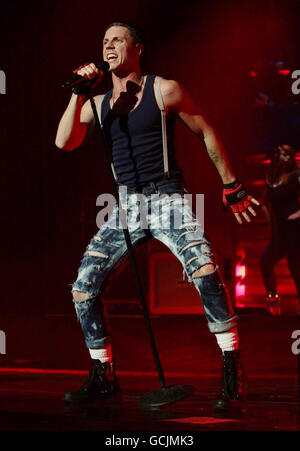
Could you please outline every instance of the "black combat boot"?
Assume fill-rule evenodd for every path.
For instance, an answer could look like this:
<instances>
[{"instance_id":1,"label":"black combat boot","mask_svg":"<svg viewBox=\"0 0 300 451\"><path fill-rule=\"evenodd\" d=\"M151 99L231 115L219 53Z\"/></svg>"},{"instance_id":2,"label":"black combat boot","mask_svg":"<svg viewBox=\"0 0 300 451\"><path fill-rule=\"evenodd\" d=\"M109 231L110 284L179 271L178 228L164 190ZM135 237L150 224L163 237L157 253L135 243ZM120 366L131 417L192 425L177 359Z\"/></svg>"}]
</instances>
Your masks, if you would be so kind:
<instances>
[{"instance_id":1,"label":"black combat boot","mask_svg":"<svg viewBox=\"0 0 300 451\"><path fill-rule=\"evenodd\" d=\"M214 401L214 407L222 409L223 408L227 408L231 406L240 406L241 401L245 400L246 394L246 384L245 375L241 363L239 350L232 351L224 351L222 355L223 361L222 389L221 395Z\"/></svg>"},{"instance_id":2,"label":"black combat boot","mask_svg":"<svg viewBox=\"0 0 300 451\"><path fill-rule=\"evenodd\" d=\"M76 402L110 398L121 391L117 380L113 363L105 362L107 363L102 363L98 360L93 360L93 366L89 372L89 376L82 386L78 391L64 393L63 398L62 396L63 401Z\"/></svg>"}]
</instances>

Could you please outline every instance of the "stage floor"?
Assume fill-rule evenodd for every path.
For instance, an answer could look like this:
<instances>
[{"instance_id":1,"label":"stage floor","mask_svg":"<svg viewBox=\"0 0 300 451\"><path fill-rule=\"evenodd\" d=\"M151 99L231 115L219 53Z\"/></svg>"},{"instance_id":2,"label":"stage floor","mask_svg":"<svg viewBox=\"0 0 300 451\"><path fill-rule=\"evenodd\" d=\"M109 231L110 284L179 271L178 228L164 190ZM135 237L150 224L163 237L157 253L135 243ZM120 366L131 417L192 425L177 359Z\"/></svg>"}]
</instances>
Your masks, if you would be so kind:
<instances>
[{"instance_id":1,"label":"stage floor","mask_svg":"<svg viewBox=\"0 0 300 451\"><path fill-rule=\"evenodd\" d=\"M32 322L23 323L23 336L27 328L32 330L31 335L40 334L39 346L23 341L23 346L9 347L7 356L1 356L0 375L0 430L65 430L70 431L83 430L100 431L109 438L116 431L165 431L244 430L284 430L293 431L300 430L300 401L298 383L299 357L292 352L292 332L300 329L300 320L294 316L272 317L266 314L241 312L240 319L241 353L248 380L248 398L239 410L228 412L218 412L213 409L213 399L218 395L220 388L221 367L220 354L213 335L208 332L205 319L199 316L187 317L157 317L151 319L165 375L167 385L178 384L194 385L195 393L183 400L160 409L142 410L138 403L139 397L147 391L159 388L159 382L147 337L143 318L111 318L118 377L122 388L122 397L111 402L88 405L73 405L62 403L61 398L64 391L76 390L87 376L90 362L83 345L81 335L74 332L79 326L68 319L48 319L34 331ZM8 339L17 324L11 322ZM44 337L49 337L50 330L52 334L48 343Z\"/></svg>"},{"instance_id":2,"label":"stage floor","mask_svg":"<svg viewBox=\"0 0 300 451\"><path fill-rule=\"evenodd\" d=\"M160 387L154 377L138 374L125 375L120 372L119 377L122 388L122 397L109 402L77 405L62 403L61 397L64 390L77 388L85 376L73 374L42 374L3 372L0 375L1 387L0 430L27 430L104 431L160 431L243 430L262 430L267 431L278 430L293 431L300 430L300 402L295 374L278 377L272 373L257 377L252 374L249 380L249 391L248 398L241 408L230 412L218 412L211 406L219 384L219 378L214 375L203 377L189 377L184 374L173 377L169 375L167 384L180 383L195 385L195 393L186 399L159 409L143 410L139 407L138 399L145 391Z\"/></svg>"}]
</instances>

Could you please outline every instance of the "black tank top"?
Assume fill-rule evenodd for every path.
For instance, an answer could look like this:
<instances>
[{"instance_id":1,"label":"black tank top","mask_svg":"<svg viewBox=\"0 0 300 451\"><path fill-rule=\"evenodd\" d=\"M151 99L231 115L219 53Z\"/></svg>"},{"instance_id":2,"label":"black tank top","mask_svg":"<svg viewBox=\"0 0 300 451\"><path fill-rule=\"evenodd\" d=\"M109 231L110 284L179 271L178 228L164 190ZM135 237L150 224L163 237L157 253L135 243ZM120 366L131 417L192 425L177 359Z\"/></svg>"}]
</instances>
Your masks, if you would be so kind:
<instances>
[{"instance_id":1,"label":"black tank top","mask_svg":"<svg viewBox=\"0 0 300 451\"><path fill-rule=\"evenodd\" d=\"M118 115L111 110L110 105L110 101L112 94L112 90L108 91L104 97L102 105L101 118L107 140L112 150L112 159L117 177L118 183L126 185L132 188L140 187L148 182L157 180L164 177L161 113L156 101L154 90L155 75L148 75L146 81L141 101L138 106L128 113L123 115ZM175 117L167 117L167 135L169 166L169 171L172 176L177 178L181 177L182 171L178 168L175 157L174 142Z\"/></svg>"},{"instance_id":2,"label":"black tank top","mask_svg":"<svg viewBox=\"0 0 300 451\"><path fill-rule=\"evenodd\" d=\"M298 179L300 176L300 170L296 170L290 174L290 176L286 183L283 183L275 187L269 186L271 185L266 185L264 200L271 203L272 209L275 217L278 221L286 219L291 214L296 212L300 207L298 198L300 189Z\"/></svg>"}]
</instances>

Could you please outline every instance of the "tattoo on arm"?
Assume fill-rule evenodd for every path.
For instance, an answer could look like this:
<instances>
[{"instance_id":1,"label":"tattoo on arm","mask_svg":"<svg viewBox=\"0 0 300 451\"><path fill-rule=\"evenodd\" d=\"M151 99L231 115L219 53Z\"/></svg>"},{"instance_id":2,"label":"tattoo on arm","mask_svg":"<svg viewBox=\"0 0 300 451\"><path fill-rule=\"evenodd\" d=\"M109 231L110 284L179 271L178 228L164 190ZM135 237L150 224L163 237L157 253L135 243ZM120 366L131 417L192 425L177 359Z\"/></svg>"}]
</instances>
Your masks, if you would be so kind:
<instances>
[{"instance_id":1,"label":"tattoo on arm","mask_svg":"<svg viewBox=\"0 0 300 451\"><path fill-rule=\"evenodd\" d=\"M216 164L219 162L219 157L218 153L214 151L211 149L207 149L207 151L212 161Z\"/></svg>"}]
</instances>

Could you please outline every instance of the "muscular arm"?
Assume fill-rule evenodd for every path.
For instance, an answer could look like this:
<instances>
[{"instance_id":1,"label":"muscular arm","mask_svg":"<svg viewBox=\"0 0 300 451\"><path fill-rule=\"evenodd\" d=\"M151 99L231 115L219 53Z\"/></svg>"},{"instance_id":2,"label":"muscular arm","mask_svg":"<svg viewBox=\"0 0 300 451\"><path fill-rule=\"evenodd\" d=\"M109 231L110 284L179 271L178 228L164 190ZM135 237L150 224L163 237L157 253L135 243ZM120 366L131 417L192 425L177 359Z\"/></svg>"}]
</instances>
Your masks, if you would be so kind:
<instances>
[{"instance_id":1,"label":"muscular arm","mask_svg":"<svg viewBox=\"0 0 300 451\"><path fill-rule=\"evenodd\" d=\"M81 145L88 132L94 124L94 117L90 102L83 103L85 96L81 95L72 94L70 101L60 121L57 132L55 143L57 147L66 150L73 150ZM85 78L91 80L92 84L91 88L96 86L101 80L103 76L103 72L97 68L94 63L83 65L77 70L75 72ZM100 96L94 97L96 106L97 107L100 97Z\"/></svg>"},{"instance_id":2,"label":"muscular arm","mask_svg":"<svg viewBox=\"0 0 300 451\"><path fill-rule=\"evenodd\" d=\"M176 81L168 80L162 80L161 87L164 103L167 110L176 113L185 124L190 129L201 139L204 141L208 154L215 166L224 184L233 182L235 179L226 151L219 137L216 132L206 119L185 88Z\"/></svg>"},{"instance_id":3,"label":"muscular arm","mask_svg":"<svg viewBox=\"0 0 300 451\"><path fill-rule=\"evenodd\" d=\"M81 145L88 131L94 123L93 113L89 102L84 103L84 96L72 94L70 101L59 123L55 143L58 148L69 151L73 150Z\"/></svg>"}]
</instances>

